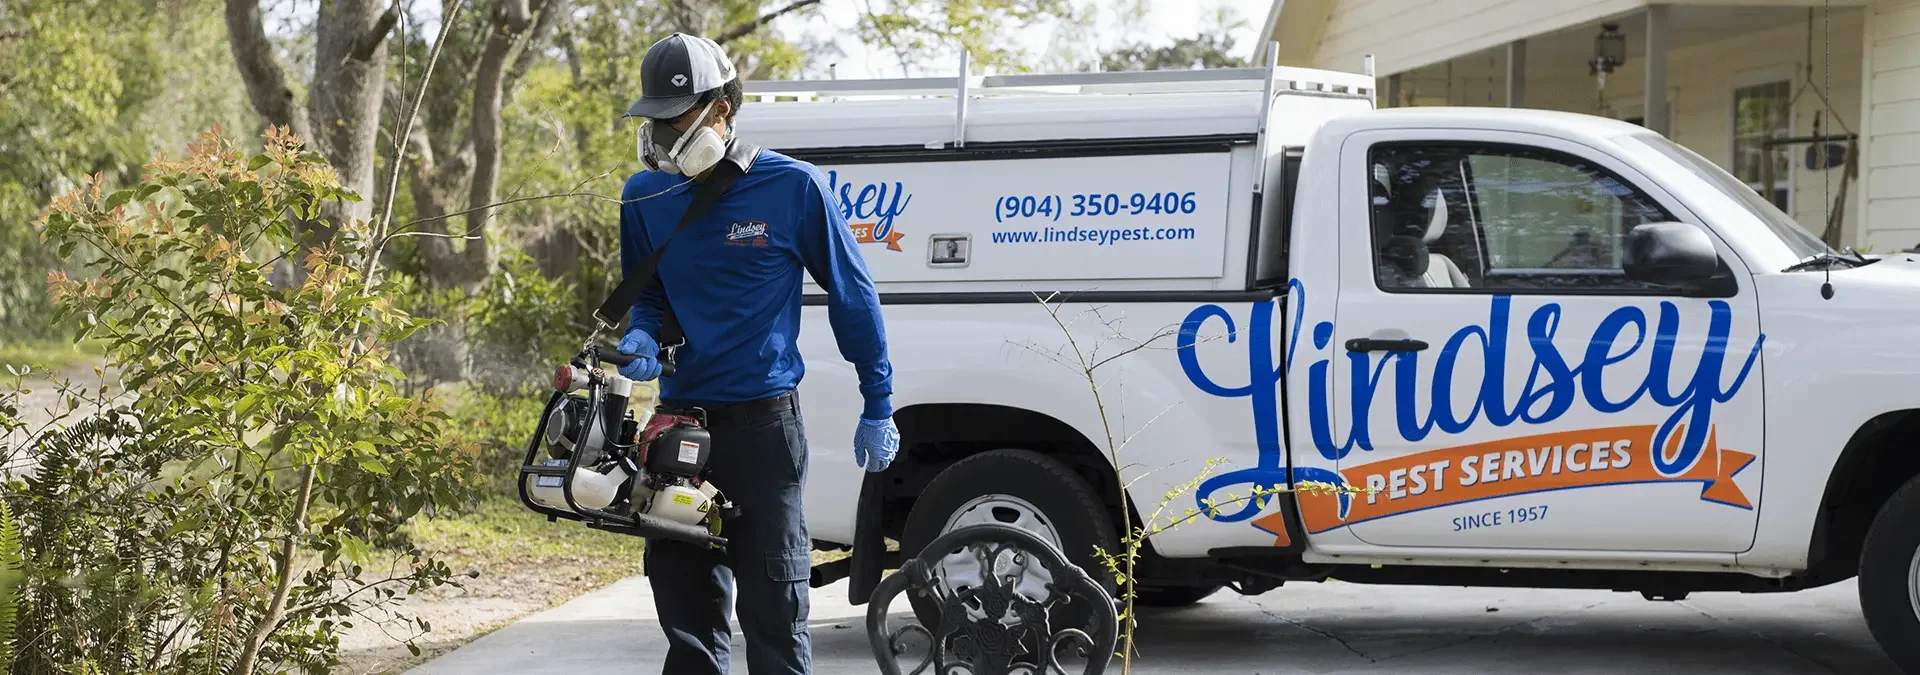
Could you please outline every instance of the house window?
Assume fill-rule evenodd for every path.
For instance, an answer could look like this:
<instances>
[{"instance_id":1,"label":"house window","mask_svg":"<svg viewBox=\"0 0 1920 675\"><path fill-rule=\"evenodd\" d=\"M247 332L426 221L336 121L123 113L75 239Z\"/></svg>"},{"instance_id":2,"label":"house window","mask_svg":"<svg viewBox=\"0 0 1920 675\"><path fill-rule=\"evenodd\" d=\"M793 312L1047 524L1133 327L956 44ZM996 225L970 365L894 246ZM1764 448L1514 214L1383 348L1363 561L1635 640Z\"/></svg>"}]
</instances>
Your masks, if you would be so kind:
<instances>
[{"instance_id":1,"label":"house window","mask_svg":"<svg viewBox=\"0 0 1920 675\"><path fill-rule=\"evenodd\" d=\"M1733 102L1733 173L1752 188L1783 210L1790 210L1792 166L1787 146L1778 146L1769 151L1763 144L1766 139L1791 136L1790 82L1782 80L1735 88ZM1768 179L1766 165L1772 164L1771 175L1772 185L1762 185Z\"/></svg>"}]
</instances>

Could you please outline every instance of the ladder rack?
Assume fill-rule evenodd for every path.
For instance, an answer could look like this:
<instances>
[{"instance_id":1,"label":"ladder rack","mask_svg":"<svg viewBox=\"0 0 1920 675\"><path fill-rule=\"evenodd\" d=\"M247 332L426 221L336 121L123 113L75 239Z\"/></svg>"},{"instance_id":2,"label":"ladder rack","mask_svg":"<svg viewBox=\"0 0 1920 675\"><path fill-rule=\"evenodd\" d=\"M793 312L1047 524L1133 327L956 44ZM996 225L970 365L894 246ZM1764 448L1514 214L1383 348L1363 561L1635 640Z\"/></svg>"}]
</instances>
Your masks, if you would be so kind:
<instances>
[{"instance_id":1,"label":"ladder rack","mask_svg":"<svg viewBox=\"0 0 1920 675\"><path fill-rule=\"evenodd\" d=\"M1233 91L1262 91L1271 81L1275 91L1306 91L1371 97L1376 83L1367 75L1276 66L1211 69L983 76L967 74L963 59L963 75L948 77L800 80L752 80L744 83L745 94L753 97L810 99L940 97L967 95L987 97L992 96L1111 94L1158 94Z\"/></svg>"},{"instance_id":2,"label":"ladder rack","mask_svg":"<svg viewBox=\"0 0 1920 675\"><path fill-rule=\"evenodd\" d=\"M968 141L969 101L992 99L1097 96L1177 95L1182 94L1244 94L1248 98L1259 95L1258 140L1260 161L1252 189L1261 191L1267 152L1267 121L1276 99L1282 96L1307 96L1365 100L1371 105L1377 100L1372 55L1367 55L1364 74L1279 66L1277 45L1269 42L1264 66L1214 69L1002 75L973 75L969 54L962 51L957 75L948 77L788 80L750 80L743 83L745 95L751 100L785 106L812 103L901 100L953 101L952 139L924 142L927 148L962 148Z\"/></svg>"}]
</instances>

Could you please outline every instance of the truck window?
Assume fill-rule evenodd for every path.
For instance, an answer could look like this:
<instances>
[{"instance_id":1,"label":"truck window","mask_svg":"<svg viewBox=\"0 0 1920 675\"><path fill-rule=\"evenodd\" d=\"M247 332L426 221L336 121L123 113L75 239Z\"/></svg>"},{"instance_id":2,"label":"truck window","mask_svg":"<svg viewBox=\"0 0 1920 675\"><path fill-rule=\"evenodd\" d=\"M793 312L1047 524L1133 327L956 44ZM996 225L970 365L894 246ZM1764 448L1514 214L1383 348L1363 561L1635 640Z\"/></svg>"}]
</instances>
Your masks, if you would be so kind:
<instances>
[{"instance_id":1,"label":"truck window","mask_svg":"<svg viewBox=\"0 0 1920 675\"><path fill-rule=\"evenodd\" d=\"M1259 197L1272 200L1271 205L1255 209L1255 224L1250 250L1251 258L1248 288L1254 290L1284 289L1287 285L1292 217L1299 170L1304 154L1304 148L1286 147L1275 160L1280 163L1281 180L1278 189L1269 189Z\"/></svg>"},{"instance_id":2,"label":"truck window","mask_svg":"<svg viewBox=\"0 0 1920 675\"><path fill-rule=\"evenodd\" d=\"M1372 225L1377 285L1386 291L1524 292L1584 291L1597 292L1657 292L1678 290L1626 278L1621 260L1626 233L1639 224L1676 220L1647 195L1606 170L1577 157L1538 148L1483 143L1397 144L1377 145L1370 154Z\"/></svg>"}]
</instances>

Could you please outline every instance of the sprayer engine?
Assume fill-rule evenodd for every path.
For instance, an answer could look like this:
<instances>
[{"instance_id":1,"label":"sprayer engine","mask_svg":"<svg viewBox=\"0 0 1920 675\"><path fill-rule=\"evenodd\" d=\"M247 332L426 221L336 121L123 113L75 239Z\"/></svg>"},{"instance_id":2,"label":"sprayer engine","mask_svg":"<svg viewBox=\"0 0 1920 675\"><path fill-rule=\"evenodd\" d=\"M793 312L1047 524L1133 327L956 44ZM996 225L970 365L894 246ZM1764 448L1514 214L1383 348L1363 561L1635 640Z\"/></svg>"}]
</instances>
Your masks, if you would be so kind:
<instances>
[{"instance_id":1,"label":"sprayer engine","mask_svg":"<svg viewBox=\"0 0 1920 675\"><path fill-rule=\"evenodd\" d=\"M726 541L718 536L721 521L731 508L722 492L705 478L712 448L703 410L660 409L638 420L628 404L634 382L597 365L598 359L612 363L624 357L616 353L602 355L592 349L556 371L553 390L521 471L522 502L551 520L561 518L585 521L591 528L723 546Z\"/></svg>"}]
</instances>

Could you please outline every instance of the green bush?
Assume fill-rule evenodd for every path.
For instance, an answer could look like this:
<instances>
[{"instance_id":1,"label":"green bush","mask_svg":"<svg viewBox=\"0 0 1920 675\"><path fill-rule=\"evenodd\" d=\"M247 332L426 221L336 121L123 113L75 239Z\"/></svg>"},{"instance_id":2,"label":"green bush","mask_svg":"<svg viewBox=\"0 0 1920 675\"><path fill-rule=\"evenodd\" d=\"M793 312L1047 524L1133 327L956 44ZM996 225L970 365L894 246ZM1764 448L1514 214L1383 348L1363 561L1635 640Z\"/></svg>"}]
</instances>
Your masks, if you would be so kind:
<instances>
[{"instance_id":1,"label":"green bush","mask_svg":"<svg viewBox=\"0 0 1920 675\"><path fill-rule=\"evenodd\" d=\"M4 459L31 461L32 470L0 487L0 494L19 516L24 570L14 672L222 672L243 675L265 668L325 672L337 663L337 636L365 607L451 581L450 570L416 549L387 555L374 547L424 508L461 499L469 459L442 446L448 417L430 398L402 395L387 349L423 323L394 307L388 280L364 277L372 251L364 222L343 223L334 240L310 249L295 244L297 226L316 218L323 201L359 199L339 186L334 172L282 130L269 130L262 153L247 157L210 132L179 161L156 160L136 187L106 195L96 180L54 201L43 218L45 237L65 256L81 251L82 274L50 280L60 315L82 327L76 339L97 339L133 398L117 403L100 398L101 412L65 429L34 432ZM276 284L268 272L280 260L296 264L299 281Z\"/></svg>"}]
</instances>

